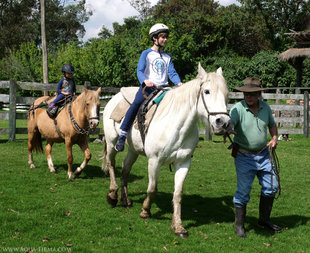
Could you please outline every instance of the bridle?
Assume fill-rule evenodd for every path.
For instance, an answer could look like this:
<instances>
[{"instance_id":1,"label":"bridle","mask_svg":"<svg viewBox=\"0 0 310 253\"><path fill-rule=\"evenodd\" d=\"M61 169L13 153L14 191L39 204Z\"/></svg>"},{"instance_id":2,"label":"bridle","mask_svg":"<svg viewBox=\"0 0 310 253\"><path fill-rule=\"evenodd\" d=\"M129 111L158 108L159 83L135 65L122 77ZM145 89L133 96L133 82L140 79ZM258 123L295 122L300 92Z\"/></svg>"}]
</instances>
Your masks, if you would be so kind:
<instances>
[{"instance_id":1,"label":"bridle","mask_svg":"<svg viewBox=\"0 0 310 253\"><path fill-rule=\"evenodd\" d=\"M82 128L79 126L74 118L72 111L72 101L69 105L68 109L70 117L71 122L73 123L72 125L75 131L80 134L84 135L88 135L90 132L89 121L95 119L99 120L99 108L97 110L97 114L98 116L94 117L90 117L90 116L86 107L88 106L86 104L85 107L87 116L88 126L87 128Z\"/></svg>"},{"instance_id":2,"label":"bridle","mask_svg":"<svg viewBox=\"0 0 310 253\"><path fill-rule=\"evenodd\" d=\"M200 85L200 87L197 98L196 108L198 107L199 97L200 94L201 96L201 98L203 102L204 107L208 114L208 122L211 115L214 116L219 114L223 114L228 116L230 115L226 112L210 112L207 105L204 97L202 88L203 82Z\"/></svg>"}]
</instances>

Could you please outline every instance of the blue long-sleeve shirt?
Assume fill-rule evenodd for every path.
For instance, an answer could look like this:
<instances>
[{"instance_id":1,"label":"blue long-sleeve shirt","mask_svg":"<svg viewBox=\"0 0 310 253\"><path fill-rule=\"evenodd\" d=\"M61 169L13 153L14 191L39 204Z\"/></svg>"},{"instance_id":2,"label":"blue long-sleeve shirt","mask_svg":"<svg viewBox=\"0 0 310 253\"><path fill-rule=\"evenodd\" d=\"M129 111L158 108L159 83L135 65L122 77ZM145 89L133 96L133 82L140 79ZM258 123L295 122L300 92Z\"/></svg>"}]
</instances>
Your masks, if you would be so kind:
<instances>
[{"instance_id":1,"label":"blue long-sleeve shirt","mask_svg":"<svg viewBox=\"0 0 310 253\"><path fill-rule=\"evenodd\" d=\"M148 79L158 86L164 85L168 85L168 77L175 85L180 84L181 80L179 76L174 67L171 56L165 52L160 53L150 48L143 51L140 57L137 68L137 73L138 79L141 84Z\"/></svg>"},{"instance_id":2,"label":"blue long-sleeve shirt","mask_svg":"<svg viewBox=\"0 0 310 253\"><path fill-rule=\"evenodd\" d=\"M59 82L57 86L57 93L58 95L62 93L63 92L69 92L71 94L76 93L76 87L75 83L73 79L63 77Z\"/></svg>"}]
</instances>

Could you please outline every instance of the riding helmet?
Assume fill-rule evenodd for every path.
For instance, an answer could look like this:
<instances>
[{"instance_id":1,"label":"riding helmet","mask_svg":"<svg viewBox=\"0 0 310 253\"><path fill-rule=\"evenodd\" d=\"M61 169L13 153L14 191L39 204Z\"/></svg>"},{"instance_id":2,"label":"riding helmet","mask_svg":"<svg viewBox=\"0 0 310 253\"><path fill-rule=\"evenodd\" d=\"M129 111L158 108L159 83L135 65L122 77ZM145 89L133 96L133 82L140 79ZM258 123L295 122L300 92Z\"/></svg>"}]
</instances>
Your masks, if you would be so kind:
<instances>
[{"instance_id":1,"label":"riding helmet","mask_svg":"<svg viewBox=\"0 0 310 253\"><path fill-rule=\"evenodd\" d=\"M62 72L69 73L69 74L73 74L74 72L74 67L70 64L64 64L62 68Z\"/></svg>"},{"instance_id":2,"label":"riding helmet","mask_svg":"<svg viewBox=\"0 0 310 253\"><path fill-rule=\"evenodd\" d=\"M149 36L152 41L154 36L159 36L157 35L161 33L165 33L169 34L169 29L166 25L161 23L158 23L154 25L150 28L149 32Z\"/></svg>"}]
</instances>

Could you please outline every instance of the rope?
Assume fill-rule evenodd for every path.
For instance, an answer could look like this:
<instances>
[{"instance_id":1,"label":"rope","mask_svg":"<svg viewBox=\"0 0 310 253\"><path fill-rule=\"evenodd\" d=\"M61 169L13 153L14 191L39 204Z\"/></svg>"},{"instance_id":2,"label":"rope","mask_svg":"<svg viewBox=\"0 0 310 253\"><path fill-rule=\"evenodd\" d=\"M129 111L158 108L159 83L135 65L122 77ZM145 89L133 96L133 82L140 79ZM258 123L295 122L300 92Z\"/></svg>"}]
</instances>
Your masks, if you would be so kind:
<instances>
[{"instance_id":1,"label":"rope","mask_svg":"<svg viewBox=\"0 0 310 253\"><path fill-rule=\"evenodd\" d=\"M272 170L274 173L277 179L278 183L278 193L275 199L278 199L281 193L280 176L280 164L278 158L278 157L274 148L271 148L270 151L270 161ZM272 193L273 191L273 175L271 175Z\"/></svg>"}]
</instances>

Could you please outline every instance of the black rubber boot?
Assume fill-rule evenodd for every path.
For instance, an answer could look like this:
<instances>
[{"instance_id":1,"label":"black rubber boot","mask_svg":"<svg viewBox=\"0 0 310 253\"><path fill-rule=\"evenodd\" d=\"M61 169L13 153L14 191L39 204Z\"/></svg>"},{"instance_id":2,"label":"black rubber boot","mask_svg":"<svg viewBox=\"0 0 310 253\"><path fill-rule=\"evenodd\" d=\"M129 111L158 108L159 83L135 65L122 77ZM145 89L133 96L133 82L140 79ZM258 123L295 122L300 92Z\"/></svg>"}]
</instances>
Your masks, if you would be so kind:
<instances>
[{"instance_id":1,"label":"black rubber boot","mask_svg":"<svg viewBox=\"0 0 310 253\"><path fill-rule=\"evenodd\" d=\"M119 136L118 140L115 146L115 150L119 152L122 152L124 149L125 142L126 140L126 136L124 135L120 135L122 136Z\"/></svg>"},{"instance_id":2,"label":"black rubber boot","mask_svg":"<svg viewBox=\"0 0 310 253\"><path fill-rule=\"evenodd\" d=\"M244 225L246 214L246 206L242 206L240 207L235 207L235 234L240 237L243 238L247 237L246 236L245 232Z\"/></svg>"},{"instance_id":3,"label":"black rubber boot","mask_svg":"<svg viewBox=\"0 0 310 253\"><path fill-rule=\"evenodd\" d=\"M270 221L270 216L272 209L274 198L271 198L265 197L261 195L260 199L259 210L259 218L258 225L263 228L267 228L273 231L278 232L282 230L282 229L280 226L273 224L271 220Z\"/></svg>"}]
</instances>

